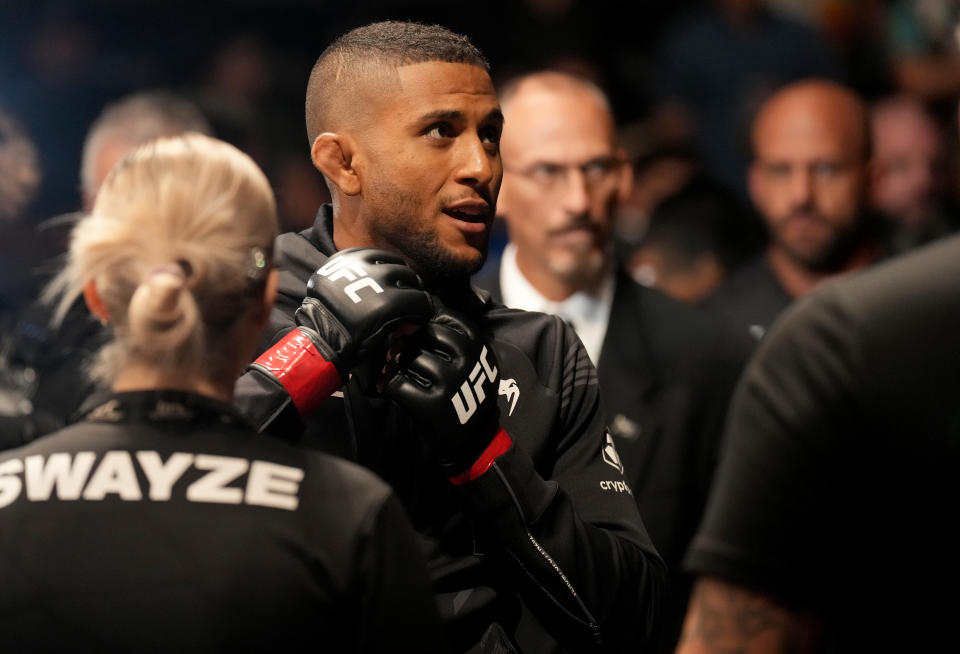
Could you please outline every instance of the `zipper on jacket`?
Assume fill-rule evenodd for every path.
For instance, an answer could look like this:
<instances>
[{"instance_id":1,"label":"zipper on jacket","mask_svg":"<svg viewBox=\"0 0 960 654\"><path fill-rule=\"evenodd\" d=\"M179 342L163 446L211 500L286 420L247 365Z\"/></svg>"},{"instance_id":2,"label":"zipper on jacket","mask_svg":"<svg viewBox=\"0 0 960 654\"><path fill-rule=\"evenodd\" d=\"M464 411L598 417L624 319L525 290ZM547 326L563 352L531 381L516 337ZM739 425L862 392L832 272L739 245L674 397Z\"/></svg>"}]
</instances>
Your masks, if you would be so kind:
<instances>
[{"instance_id":1,"label":"zipper on jacket","mask_svg":"<svg viewBox=\"0 0 960 654\"><path fill-rule=\"evenodd\" d=\"M584 603L565 574L549 553L544 549L527 528L525 534L538 552L554 570L562 581L580 608L586 620L581 619L569 614L576 620L590 629L594 642L598 645L603 644L603 638L596 620ZM508 492L514 505L518 512L525 527L528 523L517 498L511 486L494 460L492 467ZM552 597L549 591L541 585L545 594ZM535 575L530 575L532 579L536 580ZM563 608L555 599L553 601Z\"/></svg>"}]
</instances>

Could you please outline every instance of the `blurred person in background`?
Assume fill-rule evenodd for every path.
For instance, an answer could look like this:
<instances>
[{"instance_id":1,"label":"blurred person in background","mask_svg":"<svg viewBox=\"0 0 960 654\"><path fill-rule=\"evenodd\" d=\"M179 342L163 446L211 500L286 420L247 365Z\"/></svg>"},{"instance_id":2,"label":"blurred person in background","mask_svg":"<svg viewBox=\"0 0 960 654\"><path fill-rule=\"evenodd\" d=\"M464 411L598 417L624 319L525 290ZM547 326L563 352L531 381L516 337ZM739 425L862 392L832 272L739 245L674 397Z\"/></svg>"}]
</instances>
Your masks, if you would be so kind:
<instances>
[{"instance_id":1,"label":"blurred person in background","mask_svg":"<svg viewBox=\"0 0 960 654\"><path fill-rule=\"evenodd\" d=\"M30 268L35 262L24 256L25 237L30 230L23 224L23 219L39 187L42 176L37 148L16 117L0 108L0 245L3 249L0 259L0 325L4 324L11 314L26 300L35 296L32 290L35 285L30 283Z\"/></svg>"},{"instance_id":2,"label":"blurred person in background","mask_svg":"<svg viewBox=\"0 0 960 654\"><path fill-rule=\"evenodd\" d=\"M945 130L920 99L903 94L880 98L870 106L870 112L874 162L870 198L871 206L887 220L887 242L891 253L899 253L951 233L957 229L959 218L953 196Z\"/></svg>"},{"instance_id":3,"label":"blurred person in background","mask_svg":"<svg viewBox=\"0 0 960 654\"><path fill-rule=\"evenodd\" d=\"M79 297L108 329L107 345L97 355L93 373L112 392L74 425L0 456L0 571L6 589L0 602L0 649L7 651L183 651L228 652L270 649L281 639L287 647L373 652L443 652L437 615L415 533L388 486L354 464L260 438L230 404L235 379L248 362L270 313L278 282L271 258L277 227L275 201L267 179L250 158L222 141L195 134L148 143L124 158L103 183L92 208L73 230L66 266L48 289L60 297L57 318L62 320Z\"/></svg>"},{"instance_id":4,"label":"blurred person in background","mask_svg":"<svg viewBox=\"0 0 960 654\"><path fill-rule=\"evenodd\" d=\"M172 136L190 131L210 135L212 130L205 116L195 104L185 98L166 90L149 90L136 92L113 101L105 107L89 129L84 144L81 165L81 185L84 210L89 210L101 185L116 163L135 147L150 140L166 136Z\"/></svg>"},{"instance_id":5,"label":"blurred person in background","mask_svg":"<svg viewBox=\"0 0 960 654\"><path fill-rule=\"evenodd\" d=\"M769 94L784 84L807 77L841 78L842 74L835 56L823 35L811 26L766 6L763 0L710 0L680 18L664 32L656 61L656 106L651 116L652 130L674 141L690 142L695 148L705 171L731 188L747 203L748 195L745 182L750 153L745 146L751 117Z\"/></svg>"},{"instance_id":6,"label":"blurred person in background","mask_svg":"<svg viewBox=\"0 0 960 654\"><path fill-rule=\"evenodd\" d=\"M629 188L631 170L615 140L614 119L607 98L594 83L568 74L546 71L521 76L504 84L500 93L505 122L501 145L505 173L497 208L508 228L510 240L495 276L474 281L510 307L559 315L573 326L597 367L606 422L632 493L652 539L671 571L675 572L699 516L711 475L727 403L746 351L708 315L632 281L615 262L611 251L612 219L617 205ZM681 574L673 574L665 604L658 651L670 651L679 632L688 584ZM530 651L550 651L542 635Z\"/></svg>"},{"instance_id":7,"label":"blurred person in background","mask_svg":"<svg viewBox=\"0 0 960 654\"><path fill-rule=\"evenodd\" d=\"M35 236L28 214L42 177L37 148L15 117L0 108L0 450L4 447L7 433L19 433L23 414L29 411L28 393L33 379L32 372L11 362L17 355L13 335L19 312L37 296L38 284L31 272L43 249Z\"/></svg>"},{"instance_id":8,"label":"blurred person in background","mask_svg":"<svg viewBox=\"0 0 960 654\"><path fill-rule=\"evenodd\" d=\"M1 73L0 104L15 114L31 135L43 164L43 179L30 216L31 228L36 230L50 217L73 211L77 208L76 176L83 135L106 98L117 94L116 66L104 65L105 48L102 34L85 13L82 3L4 3L19 6L0 18L1 61L10 67ZM60 242L47 248L51 254L62 254L66 244ZM44 234L36 240L50 241Z\"/></svg>"},{"instance_id":9,"label":"blurred person in background","mask_svg":"<svg viewBox=\"0 0 960 654\"><path fill-rule=\"evenodd\" d=\"M828 278L873 264L884 252L879 233L880 221L867 210L870 175L870 129L866 106L852 90L832 81L815 79L796 82L781 88L763 104L752 125L753 158L748 180L751 197L767 228L769 242L763 253L731 274L722 286L706 301L709 307L728 320L736 330L760 340L780 313L797 298L807 294Z\"/></svg>"},{"instance_id":10,"label":"blurred person in background","mask_svg":"<svg viewBox=\"0 0 960 654\"><path fill-rule=\"evenodd\" d=\"M613 217L613 245L617 261L629 270L631 258L644 237L649 226L653 211L662 200L675 192L700 170L694 154L689 148L675 145L664 145L653 147L634 158L632 169L633 177L629 192L617 205Z\"/></svg>"},{"instance_id":11,"label":"blurred person in background","mask_svg":"<svg viewBox=\"0 0 960 654\"><path fill-rule=\"evenodd\" d=\"M17 446L65 425L88 397L97 390L86 371L92 355L102 346L105 333L81 300L77 300L58 327L51 326L51 309L42 302L29 303L18 313L9 330L10 353L9 365L23 372L24 385L21 391L27 401L21 403L17 418L5 423L0 434L0 447ZM156 138L191 132L209 134L210 128L202 113L189 101L166 90L149 90L129 94L107 105L89 129L84 144L80 169L80 185L84 210L89 210L103 181L117 162L136 146ZM66 229L71 226L70 220L58 219L33 235L34 239L58 244L54 253L48 253L44 260L31 262L31 270L39 281L49 278L51 271L61 263L55 255L62 255Z\"/></svg>"},{"instance_id":12,"label":"blurred person in background","mask_svg":"<svg viewBox=\"0 0 960 654\"><path fill-rule=\"evenodd\" d=\"M743 212L741 204L728 188L700 174L667 197L654 208L648 229L629 263L628 269L636 281L659 290L683 302L698 304L704 301L721 285L728 275L754 253L756 240L754 225Z\"/></svg>"},{"instance_id":13,"label":"blurred person in background","mask_svg":"<svg viewBox=\"0 0 960 654\"><path fill-rule=\"evenodd\" d=\"M765 339L749 363L731 405L722 456L705 515L684 563L698 576L677 654L805 654L815 652L956 652L956 610L960 568L954 519L960 488L960 374L960 237L951 236L868 269L831 281L790 308Z\"/></svg>"},{"instance_id":14,"label":"blurred person in background","mask_svg":"<svg viewBox=\"0 0 960 654\"><path fill-rule=\"evenodd\" d=\"M884 32L890 67L896 90L919 98L932 107L935 114L953 115L957 97L960 93L960 48L958 44L957 26L960 21L960 5L954 0L892 0L886 4Z\"/></svg>"}]
</instances>

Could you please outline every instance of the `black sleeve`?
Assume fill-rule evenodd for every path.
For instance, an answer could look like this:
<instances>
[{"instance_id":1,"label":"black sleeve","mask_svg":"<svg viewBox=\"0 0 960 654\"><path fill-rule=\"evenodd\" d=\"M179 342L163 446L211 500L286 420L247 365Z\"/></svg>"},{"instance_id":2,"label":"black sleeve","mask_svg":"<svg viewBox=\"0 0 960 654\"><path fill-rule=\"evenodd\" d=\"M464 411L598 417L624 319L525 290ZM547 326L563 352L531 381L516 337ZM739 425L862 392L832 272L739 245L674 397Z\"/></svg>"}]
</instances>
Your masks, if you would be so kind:
<instances>
[{"instance_id":1,"label":"black sleeve","mask_svg":"<svg viewBox=\"0 0 960 654\"><path fill-rule=\"evenodd\" d=\"M416 652L431 653L449 651L443 638L434 594L430 586L418 538L398 501L391 494L371 519L368 534L361 546L357 562L359 585L362 589L358 639L360 652L380 653L385 652Z\"/></svg>"},{"instance_id":2,"label":"black sleeve","mask_svg":"<svg viewBox=\"0 0 960 654\"><path fill-rule=\"evenodd\" d=\"M646 532L616 455L607 450L609 461L603 460L607 441L595 370L573 330L565 330L557 345L559 412L551 477L548 481L537 472L530 456L517 442L482 476L459 487L473 516L495 537L518 570L517 581L521 595L541 623L566 648L572 651L640 651L654 632L667 573Z\"/></svg>"},{"instance_id":3,"label":"black sleeve","mask_svg":"<svg viewBox=\"0 0 960 654\"><path fill-rule=\"evenodd\" d=\"M686 566L692 573L717 575L729 581L804 603L833 565L835 536L844 530L845 489L857 464L856 454L849 448L859 430L854 417L858 405L856 373L860 366L858 349L848 317L832 295L823 294L794 306L770 332L748 366L734 396L721 459L703 521L687 555Z\"/></svg>"}]
</instances>

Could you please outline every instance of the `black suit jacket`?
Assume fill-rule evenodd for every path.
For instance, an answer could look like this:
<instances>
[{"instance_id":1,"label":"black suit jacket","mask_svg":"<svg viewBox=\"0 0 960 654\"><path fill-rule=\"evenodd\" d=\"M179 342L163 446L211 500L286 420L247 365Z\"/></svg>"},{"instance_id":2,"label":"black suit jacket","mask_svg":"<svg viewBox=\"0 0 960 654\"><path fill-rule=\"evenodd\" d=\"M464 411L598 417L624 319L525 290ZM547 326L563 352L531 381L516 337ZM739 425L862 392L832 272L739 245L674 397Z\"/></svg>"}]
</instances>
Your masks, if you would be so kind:
<instances>
[{"instance_id":1,"label":"black suit jacket","mask_svg":"<svg viewBox=\"0 0 960 654\"><path fill-rule=\"evenodd\" d=\"M661 651L672 652L681 626L689 590L689 578L681 573L680 562L698 524L713 473L729 399L752 345L746 336L735 334L726 323L703 310L680 302L637 283L623 273L618 273L608 326L598 364L600 393L610 430L647 530L671 573L671 588L665 608ZM498 268L474 279L474 283L490 292L495 299L502 302Z\"/></svg>"}]
</instances>

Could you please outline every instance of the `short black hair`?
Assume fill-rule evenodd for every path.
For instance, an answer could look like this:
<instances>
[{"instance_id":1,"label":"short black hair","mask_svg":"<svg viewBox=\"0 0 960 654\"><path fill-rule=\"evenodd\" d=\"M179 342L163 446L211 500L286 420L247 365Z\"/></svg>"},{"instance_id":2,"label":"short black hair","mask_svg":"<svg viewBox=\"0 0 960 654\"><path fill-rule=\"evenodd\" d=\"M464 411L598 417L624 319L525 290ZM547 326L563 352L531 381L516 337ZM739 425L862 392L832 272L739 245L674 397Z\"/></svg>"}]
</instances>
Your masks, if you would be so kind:
<instances>
[{"instance_id":1,"label":"short black hair","mask_svg":"<svg viewBox=\"0 0 960 654\"><path fill-rule=\"evenodd\" d=\"M719 182L702 173L696 175L677 191L660 202L651 214L649 226L640 246L655 246L666 253L672 267L685 268L693 265L699 256L712 252L727 270L735 268L757 249L757 240L760 227L751 223L752 217L735 194Z\"/></svg>"},{"instance_id":2,"label":"short black hair","mask_svg":"<svg viewBox=\"0 0 960 654\"><path fill-rule=\"evenodd\" d=\"M402 21L382 21L355 28L340 36L323 51L312 69L307 88L305 108L307 133L310 144L328 127L331 106L330 99L351 91L344 87L355 82L362 77L365 65L388 65L394 67L432 61L469 64L481 67L489 73L489 64L479 49L466 37L441 26Z\"/></svg>"}]
</instances>

